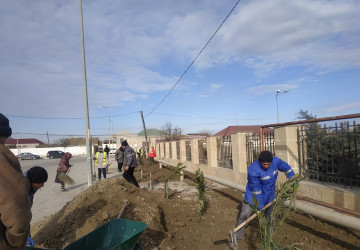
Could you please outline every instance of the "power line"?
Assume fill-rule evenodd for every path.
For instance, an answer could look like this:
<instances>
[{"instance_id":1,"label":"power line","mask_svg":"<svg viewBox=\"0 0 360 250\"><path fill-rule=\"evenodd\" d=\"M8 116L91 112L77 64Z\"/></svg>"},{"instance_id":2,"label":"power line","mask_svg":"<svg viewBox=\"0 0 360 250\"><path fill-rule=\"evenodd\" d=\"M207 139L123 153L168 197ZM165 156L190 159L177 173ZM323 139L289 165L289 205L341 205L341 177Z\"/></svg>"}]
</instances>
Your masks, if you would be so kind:
<instances>
[{"instance_id":1,"label":"power line","mask_svg":"<svg viewBox=\"0 0 360 250\"><path fill-rule=\"evenodd\" d=\"M86 135L83 134L79 135L73 134L55 134L39 133L32 133L16 132L11 133L13 134L26 135L30 135L47 136L70 136L74 137L76 136L81 137ZM100 134L96 135L91 135L92 137L97 136L108 136L108 134Z\"/></svg>"},{"instance_id":2,"label":"power line","mask_svg":"<svg viewBox=\"0 0 360 250\"><path fill-rule=\"evenodd\" d=\"M53 120L82 120L86 118L80 117L48 117L30 116L26 116L10 115L6 114L5 116L10 117L28 119L36 119ZM114 115L110 116L111 117L117 117L129 115L132 114L137 113L140 111L137 111L133 112L124 114ZM109 116L97 116L99 117L89 117L92 119L108 118Z\"/></svg>"},{"instance_id":3,"label":"power line","mask_svg":"<svg viewBox=\"0 0 360 250\"><path fill-rule=\"evenodd\" d=\"M219 26L214 33L206 43L197 55L186 69L181 75L174 85L170 90L160 102L160 103L155 106L154 108L146 117L153 113L162 103L170 94L174 88L175 88L182 78L187 72L197 59L210 42L217 33L222 26L231 14L236 7L240 1L241 0L238 0L234 6L222 22Z\"/></svg>"}]
</instances>

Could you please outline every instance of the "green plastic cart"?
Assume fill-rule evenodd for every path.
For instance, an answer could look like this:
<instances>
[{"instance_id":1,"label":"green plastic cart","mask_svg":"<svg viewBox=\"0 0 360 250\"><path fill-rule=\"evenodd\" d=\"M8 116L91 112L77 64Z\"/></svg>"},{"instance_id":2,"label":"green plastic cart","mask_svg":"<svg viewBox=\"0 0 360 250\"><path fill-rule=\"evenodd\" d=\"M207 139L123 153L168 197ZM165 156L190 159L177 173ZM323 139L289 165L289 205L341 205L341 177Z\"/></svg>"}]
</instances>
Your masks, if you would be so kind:
<instances>
[{"instance_id":1,"label":"green plastic cart","mask_svg":"<svg viewBox=\"0 0 360 250\"><path fill-rule=\"evenodd\" d=\"M133 249L137 241L141 234L146 228L147 224L142 222L123 219L116 219L111 221L104 224L88 234L70 244L63 249L66 250L79 250L83 249L104 250L112 249L121 250L126 250ZM39 249L34 247L27 247L26 249L30 250Z\"/></svg>"}]
</instances>

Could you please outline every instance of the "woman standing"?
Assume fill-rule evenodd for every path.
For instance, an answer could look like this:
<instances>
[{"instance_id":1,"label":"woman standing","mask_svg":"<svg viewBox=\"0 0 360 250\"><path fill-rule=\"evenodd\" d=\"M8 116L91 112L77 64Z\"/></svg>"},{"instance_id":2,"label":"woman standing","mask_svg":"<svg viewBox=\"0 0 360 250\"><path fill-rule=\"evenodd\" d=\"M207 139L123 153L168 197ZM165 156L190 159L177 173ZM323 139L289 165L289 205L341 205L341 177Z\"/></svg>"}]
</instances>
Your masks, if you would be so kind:
<instances>
[{"instance_id":1,"label":"woman standing","mask_svg":"<svg viewBox=\"0 0 360 250\"><path fill-rule=\"evenodd\" d=\"M69 163L69 161L72 156L72 154L68 152L66 152L64 156L60 159L59 164L57 170L57 174L55 180L56 183L60 183L61 185L61 191L65 191L65 184L61 179L60 181L59 176L61 173L68 174L70 171L70 169L73 165Z\"/></svg>"},{"instance_id":2,"label":"woman standing","mask_svg":"<svg viewBox=\"0 0 360 250\"><path fill-rule=\"evenodd\" d=\"M154 158L156 157L156 153L154 148L153 145L149 153L149 156L152 162L154 162Z\"/></svg>"}]
</instances>

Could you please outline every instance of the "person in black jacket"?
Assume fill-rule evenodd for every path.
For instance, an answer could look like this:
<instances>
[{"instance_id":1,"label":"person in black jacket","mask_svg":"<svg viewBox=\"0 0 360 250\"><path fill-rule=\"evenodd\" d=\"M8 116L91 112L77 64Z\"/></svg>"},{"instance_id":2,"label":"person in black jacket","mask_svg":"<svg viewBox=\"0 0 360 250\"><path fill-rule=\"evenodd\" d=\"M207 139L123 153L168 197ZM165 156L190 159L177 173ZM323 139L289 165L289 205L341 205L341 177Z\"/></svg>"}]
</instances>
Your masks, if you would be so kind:
<instances>
[{"instance_id":1,"label":"person in black jacket","mask_svg":"<svg viewBox=\"0 0 360 250\"><path fill-rule=\"evenodd\" d=\"M106 153L107 157L109 157L110 147L109 149L108 145L106 145L104 151Z\"/></svg>"},{"instance_id":2,"label":"person in black jacket","mask_svg":"<svg viewBox=\"0 0 360 250\"><path fill-rule=\"evenodd\" d=\"M140 187L136 179L133 174L134 174L135 167L137 166L136 155L135 151L128 145L127 141L123 141L121 146L124 151L124 170L123 177L129 182L133 184L137 187Z\"/></svg>"}]
</instances>

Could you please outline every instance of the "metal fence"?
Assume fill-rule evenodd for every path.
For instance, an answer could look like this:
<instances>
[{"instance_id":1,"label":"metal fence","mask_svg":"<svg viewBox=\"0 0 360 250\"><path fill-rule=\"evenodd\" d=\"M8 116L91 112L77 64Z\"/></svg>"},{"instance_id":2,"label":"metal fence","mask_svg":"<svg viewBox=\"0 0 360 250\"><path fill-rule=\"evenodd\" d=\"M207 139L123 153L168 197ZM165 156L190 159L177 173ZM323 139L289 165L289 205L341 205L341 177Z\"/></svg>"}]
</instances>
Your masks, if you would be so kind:
<instances>
[{"instance_id":1,"label":"metal fence","mask_svg":"<svg viewBox=\"0 0 360 250\"><path fill-rule=\"evenodd\" d=\"M248 166L257 159L260 153L261 149L260 138L259 134L247 134L246 137L246 161ZM264 150L266 150L271 151L276 156L275 149L274 131L266 131L268 132L264 132Z\"/></svg>"},{"instance_id":2,"label":"metal fence","mask_svg":"<svg viewBox=\"0 0 360 250\"><path fill-rule=\"evenodd\" d=\"M169 142L169 158L172 159L172 144L173 143Z\"/></svg>"},{"instance_id":3,"label":"metal fence","mask_svg":"<svg viewBox=\"0 0 360 250\"><path fill-rule=\"evenodd\" d=\"M301 126L298 130L299 169L302 174L309 180L319 181L323 183L334 183L342 185L346 187L360 187L360 125L353 121L352 123L346 122L335 123L333 127L325 124L321 126L317 123L308 124Z\"/></svg>"},{"instance_id":4,"label":"metal fence","mask_svg":"<svg viewBox=\"0 0 360 250\"><path fill-rule=\"evenodd\" d=\"M199 163L202 164L207 164L207 139L205 138L201 139L198 139L198 145L199 159Z\"/></svg>"},{"instance_id":5,"label":"metal fence","mask_svg":"<svg viewBox=\"0 0 360 250\"><path fill-rule=\"evenodd\" d=\"M176 149L177 159L180 160L180 141L176 141Z\"/></svg>"},{"instance_id":6,"label":"metal fence","mask_svg":"<svg viewBox=\"0 0 360 250\"><path fill-rule=\"evenodd\" d=\"M186 159L187 161L191 161L192 160L191 151L191 142L190 140L186 140L185 142L186 152Z\"/></svg>"},{"instance_id":7,"label":"metal fence","mask_svg":"<svg viewBox=\"0 0 360 250\"><path fill-rule=\"evenodd\" d=\"M232 151L231 136L226 136L222 137L218 137L216 138L217 144L217 157L218 167L233 169L232 155Z\"/></svg>"}]
</instances>

